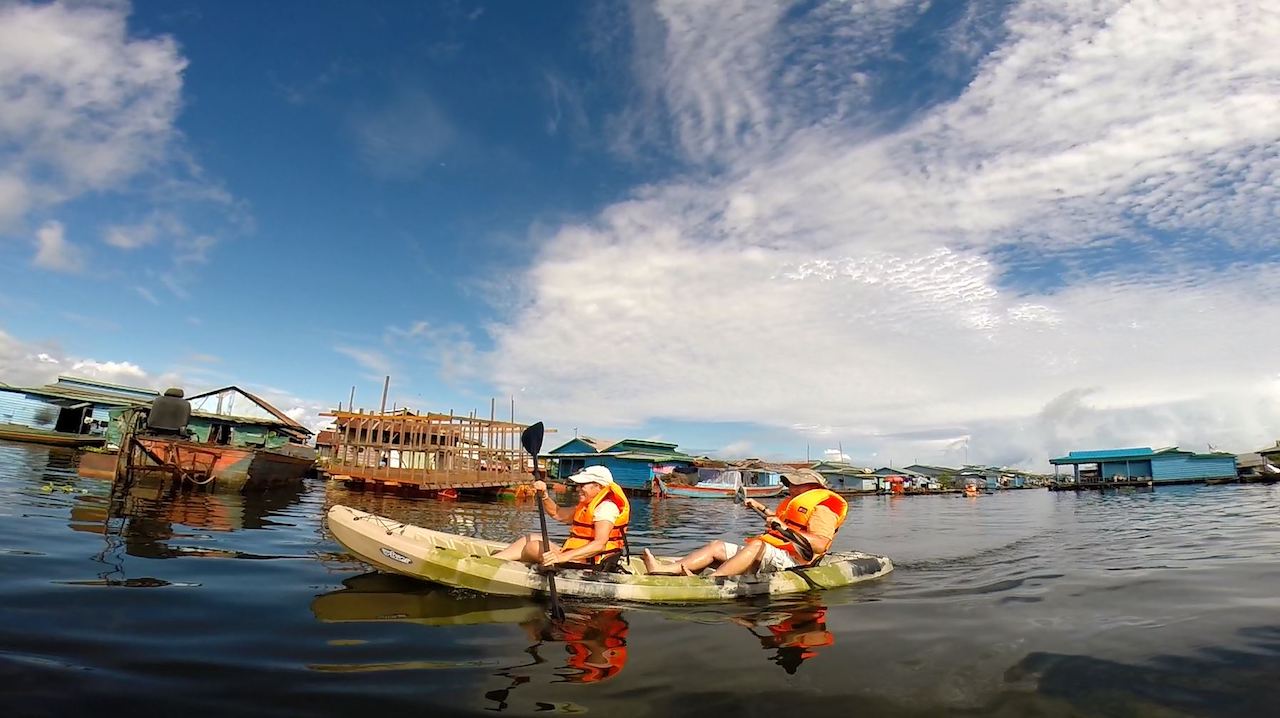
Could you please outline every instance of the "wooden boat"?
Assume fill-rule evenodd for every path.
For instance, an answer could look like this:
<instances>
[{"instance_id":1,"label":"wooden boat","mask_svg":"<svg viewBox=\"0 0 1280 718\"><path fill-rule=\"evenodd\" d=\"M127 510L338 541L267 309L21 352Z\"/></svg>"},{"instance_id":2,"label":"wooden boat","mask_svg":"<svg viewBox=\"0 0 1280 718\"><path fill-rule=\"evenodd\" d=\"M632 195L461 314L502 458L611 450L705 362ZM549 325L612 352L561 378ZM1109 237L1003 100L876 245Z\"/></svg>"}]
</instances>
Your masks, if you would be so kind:
<instances>
[{"instance_id":1,"label":"wooden boat","mask_svg":"<svg viewBox=\"0 0 1280 718\"><path fill-rule=\"evenodd\" d=\"M0 438L5 440L65 447L81 447L102 446L105 442L105 437L101 435L80 434L42 429L16 424L0 423Z\"/></svg>"},{"instance_id":2,"label":"wooden boat","mask_svg":"<svg viewBox=\"0 0 1280 718\"><path fill-rule=\"evenodd\" d=\"M381 570L457 588L498 595L526 596L540 594L546 587L546 578L534 566L490 557L506 544L434 531L365 512L343 505L334 505L327 514L327 525L337 541L361 560ZM860 552L838 552L826 556L819 565L807 569L714 579L700 576L646 575L640 557L632 557L626 565L630 573L609 573L571 569L558 571L556 582L559 594L595 599L661 603L684 603L726 601L750 596L790 594L845 586L882 577L894 569L890 559Z\"/></svg>"},{"instance_id":3,"label":"wooden boat","mask_svg":"<svg viewBox=\"0 0 1280 718\"><path fill-rule=\"evenodd\" d=\"M138 435L133 438L141 455L133 457L133 466L154 470L168 470L199 485L214 482L216 487L235 490L265 488L298 482L314 466L314 458L303 452L293 453L286 447L271 449L232 446L197 442L169 436Z\"/></svg>"},{"instance_id":4,"label":"wooden boat","mask_svg":"<svg viewBox=\"0 0 1280 718\"><path fill-rule=\"evenodd\" d=\"M1219 478L1214 478L1206 479L1205 482L1208 485L1219 485L1236 483L1242 480L1238 477L1221 477Z\"/></svg>"}]
</instances>

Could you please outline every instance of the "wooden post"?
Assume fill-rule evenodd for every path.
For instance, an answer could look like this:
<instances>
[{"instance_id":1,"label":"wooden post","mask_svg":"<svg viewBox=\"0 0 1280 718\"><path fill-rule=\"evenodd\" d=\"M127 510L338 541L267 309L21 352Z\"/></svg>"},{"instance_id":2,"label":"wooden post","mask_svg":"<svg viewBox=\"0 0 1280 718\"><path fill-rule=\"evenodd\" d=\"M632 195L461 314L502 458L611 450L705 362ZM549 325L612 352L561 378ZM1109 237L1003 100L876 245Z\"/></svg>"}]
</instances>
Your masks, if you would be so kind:
<instances>
[{"instance_id":1,"label":"wooden post","mask_svg":"<svg viewBox=\"0 0 1280 718\"><path fill-rule=\"evenodd\" d=\"M380 414L385 414L385 408L389 386L389 380L390 378L388 374L384 380L384 390L383 390L380 408Z\"/></svg>"}]
</instances>

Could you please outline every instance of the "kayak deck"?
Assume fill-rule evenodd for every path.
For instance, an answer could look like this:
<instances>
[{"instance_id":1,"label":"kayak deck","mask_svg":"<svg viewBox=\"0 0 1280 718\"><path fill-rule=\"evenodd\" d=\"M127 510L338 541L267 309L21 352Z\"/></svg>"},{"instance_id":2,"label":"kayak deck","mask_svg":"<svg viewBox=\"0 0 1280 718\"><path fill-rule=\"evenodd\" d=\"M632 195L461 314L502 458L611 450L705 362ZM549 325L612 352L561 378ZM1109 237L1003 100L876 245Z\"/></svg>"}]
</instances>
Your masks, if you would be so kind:
<instances>
[{"instance_id":1,"label":"kayak deck","mask_svg":"<svg viewBox=\"0 0 1280 718\"><path fill-rule=\"evenodd\" d=\"M334 505L327 514L329 529L340 544L377 569L457 588L498 595L527 596L543 593L547 577L536 568L523 563L492 558L506 544L436 531L382 517L342 505ZM752 596L800 593L816 589L835 588L878 578L894 570L890 559L855 551L829 554L820 565L798 571L785 571L715 579L699 576L645 575L642 560L632 556L627 567L630 573L607 573L569 568L555 572L559 594L594 599L662 603L688 603L732 600Z\"/></svg>"}]
</instances>

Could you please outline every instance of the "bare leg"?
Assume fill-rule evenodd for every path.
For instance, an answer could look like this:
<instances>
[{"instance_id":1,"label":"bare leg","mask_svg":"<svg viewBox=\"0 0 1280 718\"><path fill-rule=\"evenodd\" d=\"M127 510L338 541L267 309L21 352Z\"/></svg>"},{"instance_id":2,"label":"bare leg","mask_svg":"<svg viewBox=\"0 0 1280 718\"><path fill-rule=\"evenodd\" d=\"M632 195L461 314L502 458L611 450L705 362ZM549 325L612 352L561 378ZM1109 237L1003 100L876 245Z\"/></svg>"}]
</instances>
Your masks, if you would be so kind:
<instances>
[{"instance_id":1,"label":"bare leg","mask_svg":"<svg viewBox=\"0 0 1280 718\"><path fill-rule=\"evenodd\" d=\"M514 542L501 550L491 555L491 557L503 560L517 560L528 563L539 562L544 551L540 534L529 534L518 539ZM550 542L547 548L551 550L559 550L559 546L554 542Z\"/></svg>"},{"instance_id":2,"label":"bare leg","mask_svg":"<svg viewBox=\"0 0 1280 718\"><path fill-rule=\"evenodd\" d=\"M673 563L666 563L658 561L648 549L644 550L644 562L648 573L652 575L692 575L713 564L718 564L727 560L727 554L723 540L715 540L696 550L685 557Z\"/></svg>"},{"instance_id":3,"label":"bare leg","mask_svg":"<svg viewBox=\"0 0 1280 718\"><path fill-rule=\"evenodd\" d=\"M758 567L765 545L763 541L750 541L731 558L720 564L716 570L712 573L712 577L737 576L753 571Z\"/></svg>"}]
</instances>

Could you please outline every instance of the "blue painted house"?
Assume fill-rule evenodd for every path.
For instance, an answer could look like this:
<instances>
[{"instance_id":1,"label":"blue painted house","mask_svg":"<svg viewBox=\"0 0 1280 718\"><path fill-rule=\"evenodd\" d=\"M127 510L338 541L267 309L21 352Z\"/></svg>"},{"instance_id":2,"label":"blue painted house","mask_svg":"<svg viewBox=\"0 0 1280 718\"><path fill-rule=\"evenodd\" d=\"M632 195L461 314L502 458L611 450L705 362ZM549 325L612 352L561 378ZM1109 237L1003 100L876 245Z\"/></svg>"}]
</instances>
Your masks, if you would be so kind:
<instances>
[{"instance_id":1,"label":"blue painted house","mask_svg":"<svg viewBox=\"0 0 1280 718\"><path fill-rule=\"evenodd\" d=\"M544 457L555 462L553 476L558 479L564 479L587 466L600 465L609 469L617 483L626 490L647 493L651 489L653 477L676 469L687 470L693 466L694 457L677 451L676 444L635 439L625 439L620 441L602 440L580 435L545 454Z\"/></svg>"},{"instance_id":2,"label":"blue painted house","mask_svg":"<svg viewBox=\"0 0 1280 718\"><path fill-rule=\"evenodd\" d=\"M1074 483L1083 481L1148 480L1157 484L1198 483L1207 479L1234 478L1237 474L1235 455L1226 452L1196 453L1172 447L1156 450L1146 447L1135 448L1069 452L1067 456L1050 459L1055 468L1055 477L1058 466L1072 466Z\"/></svg>"},{"instance_id":3,"label":"blue painted house","mask_svg":"<svg viewBox=\"0 0 1280 718\"><path fill-rule=\"evenodd\" d=\"M69 376L59 376L55 383L37 387L16 387L0 384L0 437L42 443L63 443L69 445L85 445L102 444L107 438L107 430L111 412L135 406L146 406L158 395L155 391Z\"/></svg>"}]
</instances>

